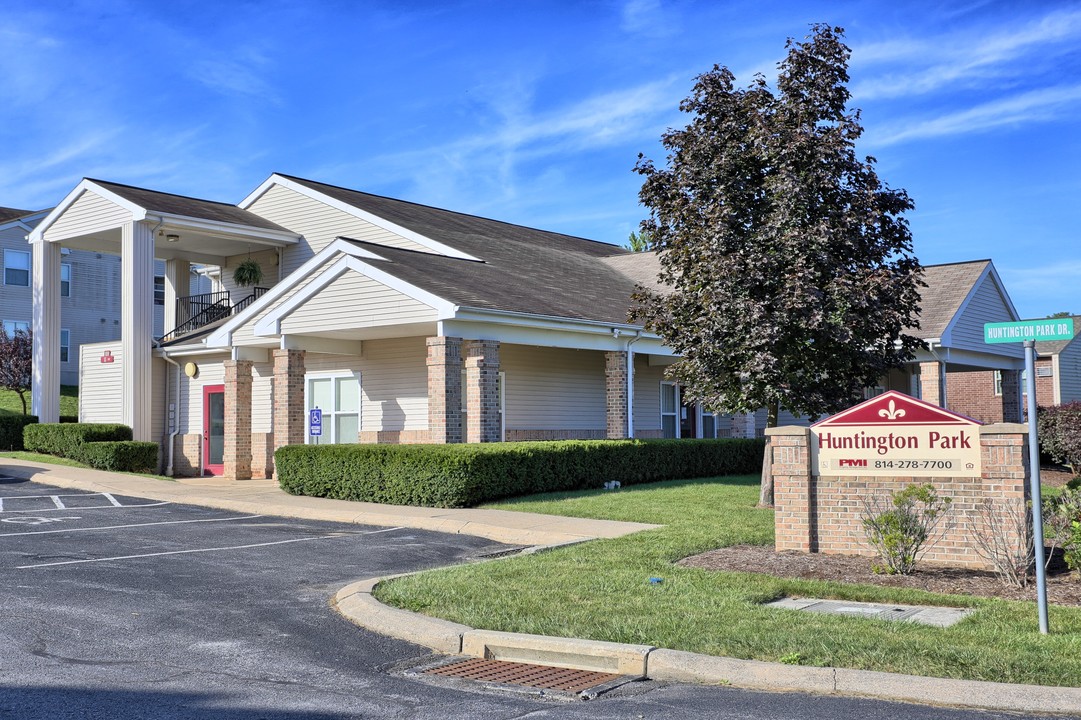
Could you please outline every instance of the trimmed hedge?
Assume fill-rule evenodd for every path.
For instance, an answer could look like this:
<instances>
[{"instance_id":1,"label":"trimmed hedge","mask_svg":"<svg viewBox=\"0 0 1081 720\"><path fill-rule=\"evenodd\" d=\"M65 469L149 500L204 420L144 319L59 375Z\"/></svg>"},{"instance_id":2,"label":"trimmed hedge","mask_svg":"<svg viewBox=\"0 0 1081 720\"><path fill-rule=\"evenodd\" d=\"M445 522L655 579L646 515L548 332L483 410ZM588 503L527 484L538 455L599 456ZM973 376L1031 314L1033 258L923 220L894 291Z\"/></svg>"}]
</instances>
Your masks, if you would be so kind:
<instances>
[{"instance_id":1,"label":"trimmed hedge","mask_svg":"<svg viewBox=\"0 0 1081 720\"><path fill-rule=\"evenodd\" d=\"M760 472L765 440L721 439L717 440L644 440L526 442L479 444L418 445L295 445L278 448L274 458L282 489L293 494L402 505L438 507L469 507L500 498L544 492L599 488L611 480L626 485L667 480Z\"/></svg>"},{"instance_id":2,"label":"trimmed hedge","mask_svg":"<svg viewBox=\"0 0 1081 720\"><path fill-rule=\"evenodd\" d=\"M0 450L9 451L20 451L24 449L24 430L27 426L38 423L38 417L31 415L0 415Z\"/></svg>"},{"instance_id":3,"label":"trimmed hedge","mask_svg":"<svg viewBox=\"0 0 1081 720\"><path fill-rule=\"evenodd\" d=\"M159 446L152 442L120 441L85 442L71 458L98 470L134 472L151 472L157 467Z\"/></svg>"},{"instance_id":4,"label":"trimmed hedge","mask_svg":"<svg viewBox=\"0 0 1081 720\"><path fill-rule=\"evenodd\" d=\"M27 426L24 431L24 445L26 450L77 459L76 454L83 443L133 440L132 430L128 427L120 424L88 423L48 423Z\"/></svg>"}]
</instances>

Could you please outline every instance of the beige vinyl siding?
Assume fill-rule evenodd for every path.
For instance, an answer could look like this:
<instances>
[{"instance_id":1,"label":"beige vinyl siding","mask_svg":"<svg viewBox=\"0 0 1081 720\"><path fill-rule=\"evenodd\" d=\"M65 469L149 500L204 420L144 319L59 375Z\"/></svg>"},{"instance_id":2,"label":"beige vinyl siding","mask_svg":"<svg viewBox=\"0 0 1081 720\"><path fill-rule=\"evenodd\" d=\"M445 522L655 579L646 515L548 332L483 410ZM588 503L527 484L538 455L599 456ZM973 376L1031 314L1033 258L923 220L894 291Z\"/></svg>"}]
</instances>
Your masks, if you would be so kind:
<instances>
[{"instance_id":1,"label":"beige vinyl siding","mask_svg":"<svg viewBox=\"0 0 1081 720\"><path fill-rule=\"evenodd\" d=\"M1075 340L1064 348L1058 356L1056 381L1059 391L1059 402L1063 404L1081 400L1081 341Z\"/></svg>"},{"instance_id":2,"label":"beige vinyl siding","mask_svg":"<svg viewBox=\"0 0 1081 720\"><path fill-rule=\"evenodd\" d=\"M593 430L606 428L605 360L603 352L504 344L500 349L501 370L505 372L506 430Z\"/></svg>"},{"instance_id":3,"label":"beige vinyl siding","mask_svg":"<svg viewBox=\"0 0 1081 720\"><path fill-rule=\"evenodd\" d=\"M305 357L305 369L308 374L348 371L361 374L361 431L427 430L428 425L427 372L425 338L415 337L399 339L364 341L362 357L309 353Z\"/></svg>"},{"instance_id":4,"label":"beige vinyl siding","mask_svg":"<svg viewBox=\"0 0 1081 720\"><path fill-rule=\"evenodd\" d=\"M660 403L660 385L664 378L665 366L649 366L647 355L635 355L634 399L633 399L635 431L657 431L661 429Z\"/></svg>"},{"instance_id":5,"label":"beige vinyl siding","mask_svg":"<svg viewBox=\"0 0 1081 720\"><path fill-rule=\"evenodd\" d=\"M986 275L978 285L953 326L950 342L951 347L982 352L992 352L1013 357L1023 357L1023 347L1021 343L1015 343L988 345L984 343L984 324L991 322L1007 322L1012 320L1007 304L997 289L990 275Z\"/></svg>"},{"instance_id":6,"label":"beige vinyl siding","mask_svg":"<svg viewBox=\"0 0 1081 720\"><path fill-rule=\"evenodd\" d=\"M432 307L413 299L374 280L348 270L344 275L331 283L283 319L281 326L283 334L302 333L306 330L333 331L436 320L438 315Z\"/></svg>"},{"instance_id":7,"label":"beige vinyl siding","mask_svg":"<svg viewBox=\"0 0 1081 720\"><path fill-rule=\"evenodd\" d=\"M257 363L253 364L252 405L252 433L269 433L273 431L273 362Z\"/></svg>"},{"instance_id":8,"label":"beige vinyl siding","mask_svg":"<svg viewBox=\"0 0 1081 720\"><path fill-rule=\"evenodd\" d=\"M258 263L263 273L263 278L256 286L267 288L274 286L278 281L278 258L276 250L272 249L258 252L254 252L228 257L221 269L220 281L221 289L229 292L232 304L239 303L254 292L254 288L247 286L238 286L233 280L233 274L238 266L246 260L251 259ZM192 294L198 294L193 287Z\"/></svg>"},{"instance_id":9,"label":"beige vinyl siding","mask_svg":"<svg viewBox=\"0 0 1081 720\"><path fill-rule=\"evenodd\" d=\"M193 378L182 375L181 385L180 420L181 433L190 434L201 434L203 430L203 391L206 386L224 385L224 367L223 362L228 356L222 355L213 357L201 356L188 359L176 358L182 367L187 361L195 362L199 368L197 376Z\"/></svg>"},{"instance_id":10,"label":"beige vinyl siding","mask_svg":"<svg viewBox=\"0 0 1081 720\"><path fill-rule=\"evenodd\" d=\"M290 290L265 308L259 311L250 317L232 332L232 344L236 346L266 345L278 345L277 338L262 337L254 335L254 328L257 323L270 312L288 300L301 290L318 275L314 274L303 280L298 286Z\"/></svg>"},{"instance_id":11,"label":"beige vinyl siding","mask_svg":"<svg viewBox=\"0 0 1081 720\"><path fill-rule=\"evenodd\" d=\"M87 344L80 347L80 378L79 417L80 422L119 423L123 421L122 401L122 367L123 360L120 342ZM101 358L108 350L116 360L110 363L101 363Z\"/></svg>"},{"instance_id":12,"label":"beige vinyl siding","mask_svg":"<svg viewBox=\"0 0 1081 720\"><path fill-rule=\"evenodd\" d=\"M153 357L151 361L151 385L152 389L151 412L151 439L155 440L166 432L166 409L168 393L172 390L166 388L166 379L172 377L170 370L175 371L173 367L169 365L160 357Z\"/></svg>"},{"instance_id":13,"label":"beige vinyl siding","mask_svg":"<svg viewBox=\"0 0 1081 720\"><path fill-rule=\"evenodd\" d=\"M284 277L290 274L339 236L413 250L428 251L424 246L381 228L373 224L280 185L273 185L247 209L304 237L298 244L285 249Z\"/></svg>"},{"instance_id":14,"label":"beige vinyl siding","mask_svg":"<svg viewBox=\"0 0 1081 720\"><path fill-rule=\"evenodd\" d=\"M93 192L85 192L71 204L58 220L44 232L45 241L55 241L84 235L105 230L115 229L133 219L130 212L107 199Z\"/></svg>"}]
</instances>

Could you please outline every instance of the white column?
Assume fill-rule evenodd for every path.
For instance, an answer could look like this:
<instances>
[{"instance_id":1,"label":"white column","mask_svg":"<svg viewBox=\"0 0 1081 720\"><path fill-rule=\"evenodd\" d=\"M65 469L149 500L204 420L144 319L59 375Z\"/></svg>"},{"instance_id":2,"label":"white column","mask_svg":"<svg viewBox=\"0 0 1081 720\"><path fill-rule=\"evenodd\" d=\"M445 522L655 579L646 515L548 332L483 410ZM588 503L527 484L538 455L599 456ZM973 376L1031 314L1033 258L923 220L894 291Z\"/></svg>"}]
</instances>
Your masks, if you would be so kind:
<instances>
[{"instance_id":1,"label":"white column","mask_svg":"<svg viewBox=\"0 0 1081 720\"><path fill-rule=\"evenodd\" d=\"M132 428L134 440L150 442L152 433L151 422L151 367L153 332L153 308L154 244L152 230L144 221L125 224L122 229L122 307L121 316L123 422Z\"/></svg>"},{"instance_id":2,"label":"white column","mask_svg":"<svg viewBox=\"0 0 1081 720\"><path fill-rule=\"evenodd\" d=\"M190 295L190 262L180 259L166 260L165 267L164 324L163 332L167 334L171 332L182 322L189 318L180 319L177 315L176 300L181 297L186 297Z\"/></svg>"},{"instance_id":3,"label":"white column","mask_svg":"<svg viewBox=\"0 0 1081 720\"><path fill-rule=\"evenodd\" d=\"M32 284L33 308L32 331L33 335L32 412L42 422L59 422L60 366L60 246L55 243L42 241L32 244Z\"/></svg>"}]
</instances>

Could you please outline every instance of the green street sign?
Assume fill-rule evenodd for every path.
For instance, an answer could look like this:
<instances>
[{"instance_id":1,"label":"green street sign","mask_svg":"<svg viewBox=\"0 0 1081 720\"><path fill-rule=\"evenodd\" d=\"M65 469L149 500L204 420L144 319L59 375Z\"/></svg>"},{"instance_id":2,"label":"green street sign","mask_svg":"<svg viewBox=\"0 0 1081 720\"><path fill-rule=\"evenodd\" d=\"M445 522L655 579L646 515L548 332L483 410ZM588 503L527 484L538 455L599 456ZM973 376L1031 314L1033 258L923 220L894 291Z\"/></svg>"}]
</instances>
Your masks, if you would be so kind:
<instances>
[{"instance_id":1,"label":"green street sign","mask_svg":"<svg viewBox=\"0 0 1081 720\"><path fill-rule=\"evenodd\" d=\"M984 325L984 342L989 344L1021 342L1028 340L1042 341L1069 340L1074 338L1074 327L1073 318L1050 318L1052 319L1030 320L1014 322L988 323Z\"/></svg>"}]
</instances>

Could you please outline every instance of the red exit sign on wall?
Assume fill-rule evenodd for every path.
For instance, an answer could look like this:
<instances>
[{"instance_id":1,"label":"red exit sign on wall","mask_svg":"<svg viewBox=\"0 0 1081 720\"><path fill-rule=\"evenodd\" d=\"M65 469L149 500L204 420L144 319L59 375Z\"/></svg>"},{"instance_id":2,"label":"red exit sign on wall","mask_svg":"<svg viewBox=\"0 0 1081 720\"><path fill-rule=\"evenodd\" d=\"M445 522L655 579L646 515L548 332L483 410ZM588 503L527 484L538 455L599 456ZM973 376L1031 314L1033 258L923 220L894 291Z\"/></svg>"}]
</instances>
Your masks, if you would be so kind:
<instances>
[{"instance_id":1,"label":"red exit sign on wall","mask_svg":"<svg viewBox=\"0 0 1081 720\"><path fill-rule=\"evenodd\" d=\"M105 350L102 355L100 359L100 363L111 363L115 362L115 358L110 350Z\"/></svg>"}]
</instances>

